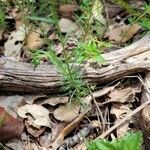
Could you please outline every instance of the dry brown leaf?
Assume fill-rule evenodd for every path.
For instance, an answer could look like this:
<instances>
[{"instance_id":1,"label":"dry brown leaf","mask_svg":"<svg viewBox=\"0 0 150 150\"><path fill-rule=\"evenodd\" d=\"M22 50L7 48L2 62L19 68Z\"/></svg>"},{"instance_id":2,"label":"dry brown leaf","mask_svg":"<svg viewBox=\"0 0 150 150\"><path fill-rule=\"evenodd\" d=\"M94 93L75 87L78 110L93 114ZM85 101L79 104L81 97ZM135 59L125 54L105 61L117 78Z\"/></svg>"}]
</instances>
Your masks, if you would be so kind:
<instances>
[{"instance_id":1,"label":"dry brown leaf","mask_svg":"<svg viewBox=\"0 0 150 150\"><path fill-rule=\"evenodd\" d=\"M49 131L45 131L38 139L38 141L40 145L41 146L47 148L50 147L52 139L51 132ZM48 149L46 149L46 150L47 150Z\"/></svg>"},{"instance_id":2,"label":"dry brown leaf","mask_svg":"<svg viewBox=\"0 0 150 150\"><path fill-rule=\"evenodd\" d=\"M23 100L24 97L22 96L16 95L12 95L14 96L0 96L0 106L5 108L7 112L9 112L13 117L17 118L17 114L16 113L18 106Z\"/></svg>"},{"instance_id":3,"label":"dry brown leaf","mask_svg":"<svg viewBox=\"0 0 150 150\"><path fill-rule=\"evenodd\" d=\"M146 106L143 110L141 114L141 123L140 121L142 129L142 130L144 134L145 138L146 141L149 141L150 131L150 105ZM147 147L149 147L149 142L146 142L146 148Z\"/></svg>"},{"instance_id":4,"label":"dry brown leaf","mask_svg":"<svg viewBox=\"0 0 150 150\"><path fill-rule=\"evenodd\" d=\"M64 17L71 17L73 13L73 12L77 11L79 7L77 6L79 5L71 4L63 4L65 5L60 5L59 10L60 14Z\"/></svg>"},{"instance_id":5,"label":"dry brown leaf","mask_svg":"<svg viewBox=\"0 0 150 150\"><path fill-rule=\"evenodd\" d=\"M40 48L44 45L44 41L41 37L40 39L40 33L37 31L30 31L28 34L27 38L26 41L27 39L26 47L29 49L35 49Z\"/></svg>"},{"instance_id":6,"label":"dry brown leaf","mask_svg":"<svg viewBox=\"0 0 150 150\"><path fill-rule=\"evenodd\" d=\"M45 108L42 106L34 104L32 105L26 104L26 105L19 108L18 109L18 115L23 118L28 118L28 123L34 127L39 128L42 126L49 127L51 127L51 122L49 116L49 111ZM30 116L28 115L26 114L30 114Z\"/></svg>"},{"instance_id":7,"label":"dry brown leaf","mask_svg":"<svg viewBox=\"0 0 150 150\"><path fill-rule=\"evenodd\" d=\"M68 97L50 97L46 99L41 103L41 105L46 104L48 104L52 106L55 106L59 104L64 104L68 102Z\"/></svg>"},{"instance_id":8,"label":"dry brown leaf","mask_svg":"<svg viewBox=\"0 0 150 150\"><path fill-rule=\"evenodd\" d=\"M26 29L24 25L23 26L19 26L21 27L16 31L12 32L5 44L4 47L4 55L7 57L9 57L15 60L20 60L20 56L21 50L23 46L23 42L25 38L27 30L26 32Z\"/></svg>"},{"instance_id":9,"label":"dry brown leaf","mask_svg":"<svg viewBox=\"0 0 150 150\"><path fill-rule=\"evenodd\" d=\"M128 105L119 105L121 106L117 105L113 105L111 109L111 113L115 115L117 119L115 122L116 125L120 120L121 119L124 117L125 117L126 114L132 111L129 107ZM127 132L129 129L129 122L126 122L123 124L118 128L117 129L116 133L117 131L117 137L122 137L126 132L127 134Z\"/></svg>"},{"instance_id":10,"label":"dry brown leaf","mask_svg":"<svg viewBox=\"0 0 150 150\"><path fill-rule=\"evenodd\" d=\"M30 126L28 122L25 122L26 128L29 134L30 133L32 136L37 137L38 137L45 131L46 127L41 127L40 129L36 128L31 125Z\"/></svg>"},{"instance_id":11,"label":"dry brown leaf","mask_svg":"<svg viewBox=\"0 0 150 150\"><path fill-rule=\"evenodd\" d=\"M127 87L129 88L122 89L118 90L120 89L116 89L114 90L108 95L110 99L109 100L109 101L114 102L118 102L123 103L127 101L128 101L128 99L132 96L133 98L134 93L131 87Z\"/></svg>"},{"instance_id":12,"label":"dry brown leaf","mask_svg":"<svg viewBox=\"0 0 150 150\"><path fill-rule=\"evenodd\" d=\"M138 24L134 24L132 25L122 25L109 31L108 36L109 36L109 40L113 40L112 41L124 43L131 39L140 29L141 28Z\"/></svg>"},{"instance_id":13,"label":"dry brown leaf","mask_svg":"<svg viewBox=\"0 0 150 150\"><path fill-rule=\"evenodd\" d=\"M53 114L56 119L62 121L66 122L70 122L74 119L79 115L80 106L78 105L73 104L69 106L65 105L66 106L61 106L55 110Z\"/></svg>"},{"instance_id":14,"label":"dry brown leaf","mask_svg":"<svg viewBox=\"0 0 150 150\"><path fill-rule=\"evenodd\" d=\"M127 113L131 111L131 110L128 105L124 105L120 104L122 105L113 104L112 108L111 109L111 114L115 114L116 118L118 119L122 119L123 116L127 114Z\"/></svg>"},{"instance_id":15,"label":"dry brown leaf","mask_svg":"<svg viewBox=\"0 0 150 150\"><path fill-rule=\"evenodd\" d=\"M55 123L53 124L51 129L52 133L51 138L52 136L52 142L56 139L63 129L65 128L66 124L67 123L61 123L63 122L59 123Z\"/></svg>"},{"instance_id":16,"label":"dry brown leaf","mask_svg":"<svg viewBox=\"0 0 150 150\"><path fill-rule=\"evenodd\" d=\"M78 27L76 23L66 18L61 18L59 22L59 27L61 32L64 33L69 33L73 31L77 30Z\"/></svg>"},{"instance_id":17,"label":"dry brown leaf","mask_svg":"<svg viewBox=\"0 0 150 150\"><path fill-rule=\"evenodd\" d=\"M115 86L110 86L112 87L106 87L97 91L96 91L92 93L94 98L97 98L109 93L110 92L113 90L114 90ZM89 95L84 98L82 98L82 100L85 104L90 105L90 104L92 100L92 96L90 95Z\"/></svg>"},{"instance_id":18,"label":"dry brown leaf","mask_svg":"<svg viewBox=\"0 0 150 150\"><path fill-rule=\"evenodd\" d=\"M63 144L64 137L69 134L72 130L76 128L79 123L83 118L85 116L85 112L83 113L82 113L70 123L64 128L57 138L52 144L52 148L55 150L56 149L61 145Z\"/></svg>"},{"instance_id":19,"label":"dry brown leaf","mask_svg":"<svg viewBox=\"0 0 150 150\"><path fill-rule=\"evenodd\" d=\"M60 5L59 10L60 12L64 13L68 13L72 12L77 11L79 7L77 5L71 4L63 4L65 5Z\"/></svg>"},{"instance_id":20,"label":"dry brown leaf","mask_svg":"<svg viewBox=\"0 0 150 150\"><path fill-rule=\"evenodd\" d=\"M24 95L24 100L26 104L41 104L41 98L42 100L47 98L47 95L42 94L36 95L38 94L32 94L34 95L29 94L31 95Z\"/></svg>"},{"instance_id":21,"label":"dry brown leaf","mask_svg":"<svg viewBox=\"0 0 150 150\"><path fill-rule=\"evenodd\" d=\"M123 123L120 127L116 129L117 137L118 138L122 138L129 130L129 122L124 122L126 123ZM116 124L120 122L120 119L117 119L115 123Z\"/></svg>"},{"instance_id":22,"label":"dry brown leaf","mask_svg":"<svg viewBox=\"0 0 150 150\"><path fill-rule=\"evenodd\" d=\"M123 89L116 89L109 93L111 94L107 95L109 96L109 100L107 101L112 102L118 102L122 103L134 101L134 97L136 93L140 93L141 91L141 86L139 85L133 85L135 86L125 88Z\"/></svg>"}]
</instances>

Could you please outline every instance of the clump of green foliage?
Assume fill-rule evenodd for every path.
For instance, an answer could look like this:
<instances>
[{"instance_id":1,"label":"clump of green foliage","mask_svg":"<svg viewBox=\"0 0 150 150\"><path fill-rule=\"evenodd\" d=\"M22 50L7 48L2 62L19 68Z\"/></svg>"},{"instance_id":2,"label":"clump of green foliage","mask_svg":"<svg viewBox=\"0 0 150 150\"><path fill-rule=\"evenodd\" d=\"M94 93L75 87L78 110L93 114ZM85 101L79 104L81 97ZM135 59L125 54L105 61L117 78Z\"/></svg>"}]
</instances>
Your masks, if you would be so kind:
<instances>
[{"instance_id":1,"label":"clump of green foliage","mask_svg":"<svg viewBox=\"0 0 150 150\"><path fill-rule=\"evenodd\" d=\"M111 47L112 45L110 43L97 41L93 39L83 42L79 42L77 48L76 47L74 51L74 55L73 55L75 60L79 63L81 63L88 60L92 60L94 62L100 63L104 63L105 61L106 60L102 57L101 53L102 55L102 50L105 48Z\"/></svg>"},{"instance_id":2,"label":"clump of green foliage","mask_svg":"<svg viewBox=\"0 0 150 150\"><path fill-rule=\"evenodd\" d=\"M79 102L82 103L80 98L86 95L87 95L88 91L87 86L86 88L86 84L80 77L81 75L80 68L74 64L69 63L67 59L62 59L57 57L56 53L54 51L50 46L48 49L48 51L42 51L36 50L34 54L33 53L33 58L32 63L36 68L40 62L41 59L45 58L51 62L56 68L58 72L62 77L62 80L60 84L64 85L63 86L62 90L65 92L69 92L68 93L70 96L70 100L75 99Z\"/></svg>"},{"instance_id":3,"label":"clump of green foliage","mask_svg":"<svg viewBox=\"0 0 150 150\"><path fill-rule=\"evenodd\" d=\"M123 138L111 141L112 142L105 140L99 140L97 139L92 141L87 144L87 149L90 150L141 150L142 142L142 132L138 131L140 132L131 133L127 133Z\"/></svg>"},{"instance_id":4,"label":"clump of green foliage","mask_svg":"<svg viewBox=\"0 0 150 150\"><path fill-rule=\"evenodd\" d=\"M82 79L81 78L81 69L79 65L81 63L89 58L90 58L99 62L101 62L105 59L101 56L101 54L97 46L96 47L96 43L90 42L88 42L88 45L83 43L79 46L80 48L76 49L74 54L75 54L74 60L73 58L68 55L66 55L62 58L57 57L57 56L51 45L50 44L47 50L47 51L36 50L33 54L32 64L33 64L35 68L40 64L40 62L43 58L49 60L56 68L58 72L62 77L61 85L62 83L63 85L63 91L70 95L70 100L75 99L79 102L82 103L80 98L86 96L89 92L89 88L87 87L87 83ZM83 49L83 51L80 55L80 53ZM83 46L86 45L86 47Z\"/></svg>"}]
</instances>

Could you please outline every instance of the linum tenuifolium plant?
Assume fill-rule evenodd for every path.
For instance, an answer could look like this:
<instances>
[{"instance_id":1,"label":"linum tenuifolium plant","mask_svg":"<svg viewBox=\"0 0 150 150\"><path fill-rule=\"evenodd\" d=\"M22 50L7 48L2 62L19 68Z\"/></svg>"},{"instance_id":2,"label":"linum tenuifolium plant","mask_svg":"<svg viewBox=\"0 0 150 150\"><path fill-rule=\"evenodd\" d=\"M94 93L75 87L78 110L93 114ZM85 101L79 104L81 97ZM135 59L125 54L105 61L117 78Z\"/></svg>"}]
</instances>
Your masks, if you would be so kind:
<instances>
[{"instance_id":1,"label":"linum tenuifolium plant","mask_svg":"<svg viewBox=\"0 0 150 150\"><path fill-rule=\"evenodd\" d=\"M99 63L101 63L105 61L101 54L100 50L96 42L94 41L89 41L85 43L79 43L79 44L75 50L73 50L71 55L65 54L64 57L58 57L50 44L46 51L39 50L35 50L35 52L33 54L32 64L33 64L35 68L39 65L40 61L44 58L50 61L56 68L56 69L63 78L61 84L63 84L63 88L62 90L67 93L70 97L71 101L73 99L75 99L81 103L81 97L82 97L86 96L89 92L89 87L87 87L87 83L82 79L81 78L81 68L79 64L83 63L83 62L88 60L91 59L96 62ZM104 47L104 43L100 45ZM94 86L90 86L91 88Z\"/></svg>"},{"instance_id":2,"label":"linum tenuifolium plant","mask_svg":"<svg viewBox=\"0 0 150 150\"><path fill-rule=\"evenodd\" d=\"M142 132L138 131L140 132L131 133L127 133L123 138L114 140L112 141L111 142L104 139L105 140L99 140L97 139L92 141L88 143L87 144L87 149L90 150L141 150L142 148Z\"/></svg>"}]
</instances>

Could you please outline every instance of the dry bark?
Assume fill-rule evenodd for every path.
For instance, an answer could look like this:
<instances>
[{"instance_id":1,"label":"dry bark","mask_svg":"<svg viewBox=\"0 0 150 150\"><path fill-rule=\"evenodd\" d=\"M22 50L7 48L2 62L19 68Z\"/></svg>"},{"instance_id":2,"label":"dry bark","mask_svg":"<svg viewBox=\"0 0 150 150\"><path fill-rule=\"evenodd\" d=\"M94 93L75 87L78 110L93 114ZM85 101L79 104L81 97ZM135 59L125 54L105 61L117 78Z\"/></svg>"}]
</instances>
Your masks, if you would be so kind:
<instances>
[{"instance_id":1,"label":"dry bark","mask_svg":"<svg viewBox=\"0 0 150 150\"><path fill-rule=\"evenodd\" d=\"M112 81L116 79L121 78L126 75L129 75L137 73L142 72L150 71L150 34L148 34L140 40L132 44L121 49L104 54L103 55L107 62L106 64L96 69L92 68L93 67L82 66L82 78L86 80L91 83L96 83L98 84L107 82ZM1 57L0 60L0 90L7 91L16 91L37 93L41 92L48 93L55 93L60 92L60 87L61 87L60 83L62 78L57 72L55 67L51 65L40 65L35 71L31 65L31 64L13 61L8 59L9 58Z\"/></svg>"}]
</instances>

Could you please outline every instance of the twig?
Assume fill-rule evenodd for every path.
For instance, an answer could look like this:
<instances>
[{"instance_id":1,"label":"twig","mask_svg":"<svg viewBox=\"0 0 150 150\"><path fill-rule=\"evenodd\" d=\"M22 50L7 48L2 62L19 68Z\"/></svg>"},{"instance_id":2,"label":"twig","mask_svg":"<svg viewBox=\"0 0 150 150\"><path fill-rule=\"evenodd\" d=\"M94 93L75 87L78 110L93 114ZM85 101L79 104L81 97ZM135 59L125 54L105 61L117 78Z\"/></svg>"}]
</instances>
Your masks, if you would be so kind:
<instances>
[{"instance_id":1,"label":"twig","mask_svg":"<svg viewBox=\"0 0 150 150\"><path fill-rule=\"evenodd\" d=\"M100 109L96 100L92 93L90 88L88 84L87 85L88 89L91 96L95 105L96 105L97 110L100 116L102 123L102 128L104 132L105 129L105 122L101 109Z\"/></svg>"}]
</instances>

